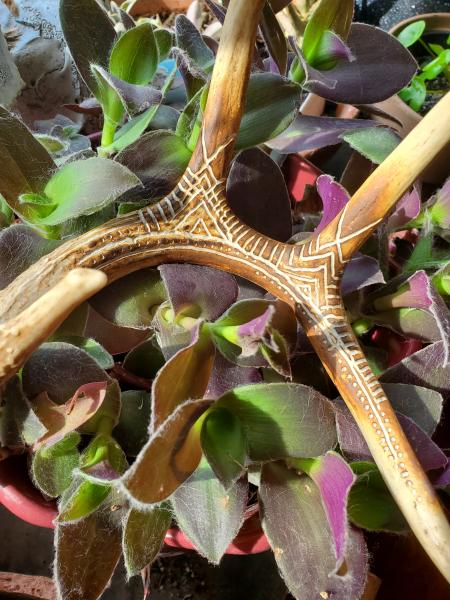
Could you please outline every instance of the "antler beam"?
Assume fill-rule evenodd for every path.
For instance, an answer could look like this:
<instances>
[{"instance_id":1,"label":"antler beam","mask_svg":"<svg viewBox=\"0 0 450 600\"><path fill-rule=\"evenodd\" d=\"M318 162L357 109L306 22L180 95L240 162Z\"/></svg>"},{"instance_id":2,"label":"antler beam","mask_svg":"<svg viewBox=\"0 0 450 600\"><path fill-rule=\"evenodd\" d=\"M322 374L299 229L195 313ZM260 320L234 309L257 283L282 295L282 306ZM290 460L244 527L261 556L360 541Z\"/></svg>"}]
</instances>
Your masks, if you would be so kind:
<instances>
[{"instance_id":1,"label":"antler beam","mask_svg":"<svg viewBox=\"0 0 450 600\"><path fill-rule=\"evenodd\" d=\"M244 277L260 285L293 307L326 368L349 407L365 438L385 480L411 527L438 568L450 581L450 529L438 500L398 422L390 404L368 364L348 323L339 289L343 269L353 253L394 205L401 195L450 138L450 94L440 102L408 140L401 144L355 195L338 217L319 235L302 245L283 244L269 238L246 226L230 210L225 195L225 180L241 115L257 26L264 1L231 0L209 93L201 139L186 171L176 188L165 198L156 204L112 221L64 244L31 267L0 294L0 313L6 321L0 333L0 350L10 346L10 320L19 316L23 330L34 327L33 303L54 286L71 270L80 267L100 270L112 281L140 268L170 262L188 262L220 268ZM18 365L3 364L2 381L13 375ZM39 341L23 337L23 357Z\"/></svg>"}]
</instances>

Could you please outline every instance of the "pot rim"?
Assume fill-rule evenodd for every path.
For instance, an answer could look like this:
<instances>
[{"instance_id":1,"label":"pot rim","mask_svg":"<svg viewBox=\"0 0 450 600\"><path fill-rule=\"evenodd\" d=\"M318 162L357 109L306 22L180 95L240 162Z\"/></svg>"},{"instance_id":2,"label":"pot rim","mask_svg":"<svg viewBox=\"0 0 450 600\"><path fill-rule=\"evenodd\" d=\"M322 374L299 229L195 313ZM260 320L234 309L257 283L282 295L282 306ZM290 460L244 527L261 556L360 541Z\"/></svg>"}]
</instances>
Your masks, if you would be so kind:
<instances>
[{"instance_id":1,"label":"pot rim","mask_svg":"<svg viewBox=\"0 0 450 600\"><path fill-rule=\"evenodd\" d=\"M427 25L427 30L429 24L433 23L432 27L429 28L435 31L439 31L450 32L450 12L437 12L433 13L424 13L410 17L399 22L389 29L389 34L394 35L410 24L423 19Z\"/></svg>"},{"instance_id":2,"label":"pot rim","mask_svg":"<svg viewBox=\"0 0 450 600\"><path fill-rule=\"evenodd\" d=\"M49 529L55 529L54 521L58 514L55 500L46 500L38 490L33 485L24 468L22 456L8 458L0 463L0 505L23 521L32 525ZM239 555L256 554L270 550L270 545L261 527L258 514L249 513L244 524L236 537L227 548L225 554ZM167 547L197 551L196 547L177 526L171 528L167 531L164 542Z\"/></svg>"}]
</instances>

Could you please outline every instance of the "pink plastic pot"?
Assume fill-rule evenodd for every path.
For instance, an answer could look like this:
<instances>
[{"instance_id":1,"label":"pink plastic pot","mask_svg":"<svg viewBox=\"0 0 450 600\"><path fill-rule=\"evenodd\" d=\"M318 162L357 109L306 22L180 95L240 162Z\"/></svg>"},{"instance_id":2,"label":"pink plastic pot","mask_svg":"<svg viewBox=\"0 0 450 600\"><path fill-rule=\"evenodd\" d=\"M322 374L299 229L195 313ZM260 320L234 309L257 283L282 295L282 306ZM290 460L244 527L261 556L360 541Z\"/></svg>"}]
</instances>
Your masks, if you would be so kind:
<instances>
[{"instance_id":1,"label":"pink plastic pot","mask_svg":"<svg viewBox=\"0 0 450 600\"><path fill-rule=\"evenodd\" d=\"M46 501L36 488L32 484L27 473L26 462L23 456L9 458L0 463L0 503L13 514L22 520L36 526L53 529L53 522L57 515L56 505L54 501ZM227 549L226 554L240 555L261 553L270 549L268 541L262 530L257 512L253 511L248 512L244 525L236 538ZM165 545L171 548L190 550L197 550L193 544L182 531L175 527L168 529L165 540Z\"/></svg>"}]
</instances>

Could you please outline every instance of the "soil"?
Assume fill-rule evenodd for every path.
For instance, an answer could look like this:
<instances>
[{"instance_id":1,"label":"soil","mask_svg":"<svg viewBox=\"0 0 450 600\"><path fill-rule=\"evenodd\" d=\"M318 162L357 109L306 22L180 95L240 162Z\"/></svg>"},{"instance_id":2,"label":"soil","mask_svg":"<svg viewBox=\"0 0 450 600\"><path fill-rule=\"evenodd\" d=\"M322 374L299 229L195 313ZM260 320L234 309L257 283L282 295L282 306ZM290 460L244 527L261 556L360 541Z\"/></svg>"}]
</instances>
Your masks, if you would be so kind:
<instances>
[{"instance_id":1,"label":"soil","mask_svg":"<svg viewBox=\"0 0 450 600\"><path fill-rule=\"evenodd\" d=\"M439 77L432 81L427 82L427 88L429 91L426 96L426 99L424 103L420 112L423 116L428 113L439 100L450 90L450 86L449 82L444 75L439 76ZM438 91L442 93L433 93L433 91Z\"/></svg>"}]
</instances>

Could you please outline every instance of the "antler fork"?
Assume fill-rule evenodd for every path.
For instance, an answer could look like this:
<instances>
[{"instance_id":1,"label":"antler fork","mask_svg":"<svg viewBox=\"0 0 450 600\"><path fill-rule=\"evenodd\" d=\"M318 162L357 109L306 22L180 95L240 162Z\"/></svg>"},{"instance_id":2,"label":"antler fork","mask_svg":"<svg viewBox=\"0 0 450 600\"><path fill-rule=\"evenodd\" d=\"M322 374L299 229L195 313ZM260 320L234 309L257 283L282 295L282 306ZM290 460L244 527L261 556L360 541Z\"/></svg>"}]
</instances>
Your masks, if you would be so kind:
<instances>
[{"instance_id":1,"label":"antler fork","mask_svg":"<svg viewBox=\"0 0 450 600\"><path fill-rule=\"evenodd\" d=\"M55 301L53 314L41 315L40 333L34 336L35 323L28 307L57 284L72 270L78 267L101 270L110 282L140 268L170 262L189 262L216 267L242 276L260 285L293 307L313 345L352 413L364 436L386 482L415 534L444 576L450 581L450 528L437 498L397 420L394 411L369 366L348 323L339 289L342 273L346 263L426 166L450 139L450 93L437 105L414 131L371 176L342 211L322 232L301 245L284 244L273 240L246 226L230 210L225 195L225 183L242 112L258 21L265 0L231 0L216 61L204 117L202 135L187 169L176 188L157 204L114 220L64 244L31 267L0 294L0 313L5 321L0 328L0 382L6 381L41 341L44 328L49 335L68 312L59 315ZM104 282L95 280L92 293ZM14 322L14 347L12 343L11 318Z\"/></svg>"}]
</instances>

